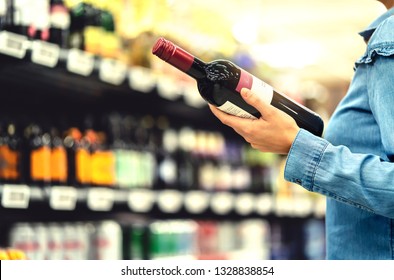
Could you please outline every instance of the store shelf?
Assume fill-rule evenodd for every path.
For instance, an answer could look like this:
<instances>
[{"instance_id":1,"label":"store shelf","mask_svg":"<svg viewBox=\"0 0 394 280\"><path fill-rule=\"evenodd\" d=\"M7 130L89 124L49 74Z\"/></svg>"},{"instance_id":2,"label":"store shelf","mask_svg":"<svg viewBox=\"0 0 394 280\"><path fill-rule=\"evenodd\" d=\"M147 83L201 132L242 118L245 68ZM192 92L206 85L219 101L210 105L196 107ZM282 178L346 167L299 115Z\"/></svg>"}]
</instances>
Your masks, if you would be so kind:
<instances>
[{"instance_id":1,"label":"store shelf","mask_svg":"<svg viewBox=\"0 0 394 280\"><path fill-rule=\"evenodd\" d=\"M112 110L142 113L148 111L155 112L176 118L186 118L193 123L212 127L212 123L216 125L217 121L209 112L208 107L199 95L194 84L189 88L156 76L150 69L139 67L127 67L118 60L101 58L80 50L74 49L69 50L59 49L56 45L40 41L31 41L22 36L3 31L0 35L0 83L2 87L3 104L8 104L4 109L12 111L18 110L48 113L57 113L66 110L70 111L71 106L74 113L88 110L100 112ZM9 40L8 45L19 46L19 51L8 50L5 46ZM21 104L22 99L27 106ZM60 105L56 108L54 104ZM34 58L38 56L42 59ZM50 62L47 62L49 56Z\"/></svg>"},{"instance_id":2,"label":"store shelf","mask_svg":"<svg viewBox=\"0 0 394 280\"><path fill-rule=\"evenodd\" d=\"M286 201L278 201L270 194L235 193L226 191L207 192L203 191L154 190L146 189L114 189L103 187L79 188L64 186L43 187L20 185L10 185L6 184L0 186L1 201L2 209L24 209L28 211L31 206L38 203L45 205L55 211L75 211L82 206L91 211L100 212L107 212L114 211L114 207L125 209L137 214L151 214L158 210L162 214L175 216L185 212L190 216L204 215L208 212L212 215L218 217L225 217L231 215L235 215L243 217L275 215L279 217L324 217L324 203L319 200L313 201L305 196L295 197Z\"/></svg>"}]
</instances>

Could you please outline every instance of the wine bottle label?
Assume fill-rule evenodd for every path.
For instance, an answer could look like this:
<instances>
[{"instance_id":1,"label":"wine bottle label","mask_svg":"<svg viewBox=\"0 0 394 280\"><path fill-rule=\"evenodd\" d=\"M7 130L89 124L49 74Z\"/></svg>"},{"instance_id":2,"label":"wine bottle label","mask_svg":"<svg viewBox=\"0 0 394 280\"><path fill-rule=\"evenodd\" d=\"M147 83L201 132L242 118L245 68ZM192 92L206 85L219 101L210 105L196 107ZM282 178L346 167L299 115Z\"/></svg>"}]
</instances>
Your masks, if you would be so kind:
<instances>
[{"instance_id":1,"label":"wine bottle label","mask_svg":"<svg viewBox=\"0 0 394 280\"><path fill-rule=\"evenodd\" d=\"M20 158L18 151L13 150L8 147L4 145L0 146L0 178L3 179L8 179L15 180L19 179L20 175L20 173L18 169L18 165Z\"/></svg>"},{"instance_id":2,"label":"wine bottle label","mask_svg":"<svg viewBox=\"0 0 394 280\"><path fill-rule=\"evenodd\" d=\"M110 151L95 151L91 156L92 176L91 174L92 183L99 185L113 186L115 182L115 159L114 154Z\"/></svg>"},{"instance_id":3,"label":"wine bottle label","mask_svg":"<svg viewBox=\"0 0 394 280\"><path fill-rule=\"evenodd\" d=\"M222 105L217 107L219 109L229 114L244 118L255 119L256 119L256 117L239 107L231 102L227 101Z\"/></svg>"},{"instance_id":4,"label":"wine bottle label","mask_svg":"<svg viewBox=\"0 0 394 280\"><path fill-rule=\"evenodd\" d=\"M51 154L51 160L50 158L51 164L51 179L54 181L58 181L65 182L67 179L67 155L65 150L64 147L57 147L52 149Z\"/></svg>"},{"instance_id":5,"label":"wine bottle label","mask_svg":"<svg viewBox=\"0 0 394 280\"><path fill-rule=\"evenodd\" d=\"M76 152L76 157L75 161L76 167L76 178L79 183L83 184L87 184L91 182L91 175L92 171L91 166L91 157L88 151L84 149L78 149Z\"/></svg>"},{"instance_id":6,"label":"wine bottle label","mask_svg":"<svg viewBox=\"0 0 394 280\"><path fill-rule=\"evenodd\" d=\"M241 68L241 72L239 82L236 88L236 91L240 92L242 88L247 88L249 89L256 94L257 94L260 99L269 104L271 103L273 96L273 89L271 86L254 76L242 69Z\"/></svg>"},{"instance_id":7,"label":"wine bottle label","mask_svg":"<svg viewBox=\"0 0 394 280\"><path fill-rule=\"evenodd\" d=\"M50 162L51 156L51 151L49 147L43 146L31 152L31 177L33 180L37 180L50 181L51 176L50 171L51 173L51 165L50 167L51 161Z\"/></svg>"}]
</instances>

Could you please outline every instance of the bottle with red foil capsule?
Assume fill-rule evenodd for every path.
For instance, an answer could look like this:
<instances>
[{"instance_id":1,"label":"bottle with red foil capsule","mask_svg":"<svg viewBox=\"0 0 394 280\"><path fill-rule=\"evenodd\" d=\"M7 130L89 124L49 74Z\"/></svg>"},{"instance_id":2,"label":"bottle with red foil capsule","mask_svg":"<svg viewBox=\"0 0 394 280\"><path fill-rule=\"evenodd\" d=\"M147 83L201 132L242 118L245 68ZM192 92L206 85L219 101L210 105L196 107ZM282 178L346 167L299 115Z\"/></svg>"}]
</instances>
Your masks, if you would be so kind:
<instances>
[{"instance_id":1,"label":"bottle with red foil capsule","mask_svg":"<svg viewBox=\"0 0 394 280\"><path fill-rule=\"evenodd\" d=\"M241 88L246 88L250 89L255 93L264 101L283 111L294 118L299 127L305 129L318 136L322 135L324 127L324 123L320 116L311 110L278 92L269 85L228 60L220 59L209 62L205 62L196 57L173 43L163 38L159 38L156 42L152 49L152 53L161 59L192 77L196 80L198 89L202 97L209 103L227 113L241 117L250 118L259 118L261 115L258 110L244 101L240 94Z\"/></svg>"}]
</instances>

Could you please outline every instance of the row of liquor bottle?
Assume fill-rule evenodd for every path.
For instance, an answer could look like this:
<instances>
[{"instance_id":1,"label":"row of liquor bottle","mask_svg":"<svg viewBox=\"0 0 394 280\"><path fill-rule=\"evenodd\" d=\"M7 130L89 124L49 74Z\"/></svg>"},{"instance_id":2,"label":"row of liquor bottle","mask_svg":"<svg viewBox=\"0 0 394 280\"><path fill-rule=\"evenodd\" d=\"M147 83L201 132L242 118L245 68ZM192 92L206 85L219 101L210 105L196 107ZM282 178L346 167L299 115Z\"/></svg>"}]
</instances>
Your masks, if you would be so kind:
<instances>
[{"instance_id":1,"label":"row of liquor bottle","mask_svg":"<svg viewBox=\"0 0 394 280\"><path fill-rule=\"evenodd\" d=\"M14 224L9 231L6 245L23 252L27 259L44 260L56 260L60 259L77 260L95 259L104 260L133 259L276 259L323 259L325 254L324 237L324 221L312 219L301 225L300 235L296 236L289 232L285 233L280 223L270 223L266 220L252 219L236 221L191 220L169 220L137 221L125 223L120 223L110 220L82 222L18 223ZM292 240L287 239L286 234L294 236ZM297 249L296 243L301 246Z\"/></svg>"},{"instance_id":2,"label":"row of liquor bottle","mask_svg":"<svg viewBox=\"0 0 394 280\"><path fill-rule=\"evenodd\" d=\"M226 138L222 133L211 130L203 130L181 125L176 127L164 116L138 115L111 113L99 118L87 116L82 126L70 126L65 124L54 126L38 122L25 124L5 120L0 127L0 183L24 184L41 186L66 185L78 187L89 186L103 186L125 188L139 187L143 188L188 190L192 189L213 190L246 190L260 192L271 192L276 175L278 158L271 154L260 153L236 138Z\"/></svg>"},{"instance_id":3,"label":"row of liquor bottle","mask_svg":"<svg viewBox=\"0 0 394 280\"><path fill-rule=\"evenodd\" d=\"M115 11L119 9L120 1L90 1L86 0L82 1L56 0L0 0L0 31L3 30L23 35L32 40L39 40L53 43L65 49L74 48L85 50L104 57L115 57L121 46L121 42L120 37L115 34Z\"/></svg>"}]
</instances>

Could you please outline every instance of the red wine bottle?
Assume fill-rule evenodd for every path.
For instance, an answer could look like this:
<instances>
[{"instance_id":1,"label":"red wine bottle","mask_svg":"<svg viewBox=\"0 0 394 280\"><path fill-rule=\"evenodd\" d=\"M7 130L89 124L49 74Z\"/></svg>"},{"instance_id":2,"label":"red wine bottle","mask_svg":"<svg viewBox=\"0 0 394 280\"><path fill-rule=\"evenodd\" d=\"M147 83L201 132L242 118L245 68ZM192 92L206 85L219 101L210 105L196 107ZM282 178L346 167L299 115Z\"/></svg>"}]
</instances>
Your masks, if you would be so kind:
<instances>
[{"instance_id":1,"label":"red wine bottle","mask_svg":"<svg viewBox=\"0 0 394 280\"><path fill-rule=\"evenodd\" d=\"M321 136L324 128L324 123L320 116L311 110L275 90L269 85L228 60L220 59L206 63L173 43L163 38L159 38L152 49L152 53L161 59L192 77L196 80L198 89L202 97L209 103L227 113L241 117L250 118L260 118L261 114L258 110L244 101L240 94L241 88L246 88L250 89L255 93L264 101L283 111L294 118L299 127L304 129L318 136Z\"/></svg>"}]
</instances>

